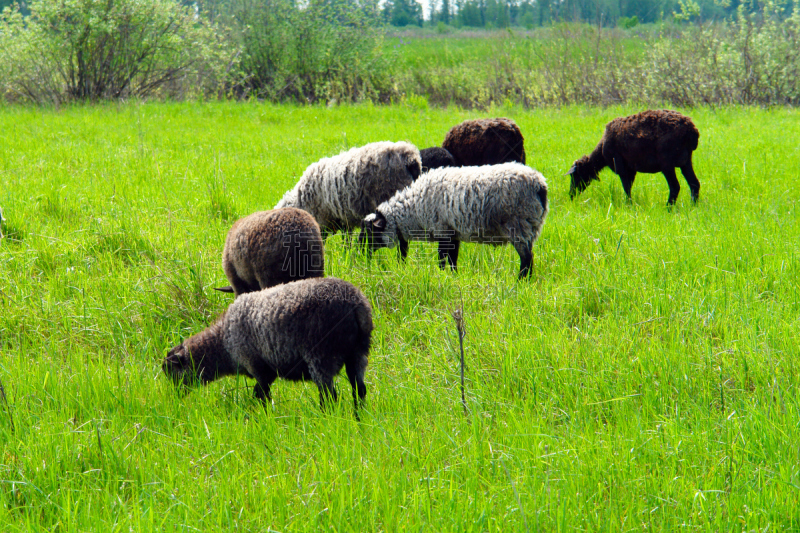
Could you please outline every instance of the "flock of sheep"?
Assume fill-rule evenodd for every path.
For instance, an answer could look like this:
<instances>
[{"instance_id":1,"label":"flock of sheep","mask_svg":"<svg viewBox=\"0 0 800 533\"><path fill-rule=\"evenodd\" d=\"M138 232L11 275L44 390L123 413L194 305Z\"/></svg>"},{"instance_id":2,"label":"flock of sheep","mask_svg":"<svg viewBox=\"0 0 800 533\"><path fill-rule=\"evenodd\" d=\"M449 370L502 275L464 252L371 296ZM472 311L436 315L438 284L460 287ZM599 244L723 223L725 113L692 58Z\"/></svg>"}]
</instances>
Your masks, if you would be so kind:
<instances>
[{"instance_id":1,"label":"flock of sheep","mask_svg":"<svg viewBox=\"0 0 800 533\"><path fill-rule=\"evenodd\" d=\"M356 412L366 393L364 378L373 327L371 306L362 291L347 281L324 276L324 239L341 230L352 245L351 230L360 225L359 246L369 251L396 246L404 260L411 240L437 241L440 267L455 270L461 241L497 244L511 243L520 257L519 279L531 275L532 249L548 213L547 182L539 172L525 165L524 139L517 125L507 118L466 121L450 129L442 146L420 150L406 142L375 142L311 164L293 189L288 191L273 210L256 213L235 222L227 237L223 253L223 268L231 286L218 290L235 293L235 300L213 325L171 349L161 368L180 388L239 373L256 379L254 395L264 401L271 400L270 387L274 379L313 380L319 388L321 406L337 397L332 380L344 367L352 388ZM680 188L673 169L680 168L696 202L700 187L690 158L698 143L699 134L691 119L671 110L649 111L611 121L594 152L575 161L571 169L570 197L583 191L606 166L619 175L628 198L636 173L664 173L670 189L668 205L674 204Z\"/></svg>"}]
</instances>

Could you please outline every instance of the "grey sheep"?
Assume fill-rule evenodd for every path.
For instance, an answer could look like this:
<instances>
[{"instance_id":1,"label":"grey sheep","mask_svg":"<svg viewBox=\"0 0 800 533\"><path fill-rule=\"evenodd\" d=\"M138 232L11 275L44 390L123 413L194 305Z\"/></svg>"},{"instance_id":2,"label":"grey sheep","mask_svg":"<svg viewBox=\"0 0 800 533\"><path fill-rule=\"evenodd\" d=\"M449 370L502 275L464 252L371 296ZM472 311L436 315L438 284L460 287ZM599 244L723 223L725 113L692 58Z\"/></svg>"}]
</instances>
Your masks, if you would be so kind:
<instances>
[{"instance_id":1,"label":"grey sheep","mask_svg":"<svg viewBox=\"0 0 800 533\"><path fill-rule=\"evenodd\" d=\"M420 240L438 242L439 265L442 269L447 262L455 271L461 241L499 245L511 242L520 257L519 279L529 275L532 261L532 246L540 234L548 211L547 186L545 179L539 172L519 163L507 163L499 165L436 169L422 175L414 184L399 192L363 220L359 244L368 246L370 251L399 244L401 257L406 258L409 240Z\"/></svg>"},{"instance_id":2,"label":"grey sheep","mask_svg":"<svg viewBox=\"0 0 800 533\"><path fill-rule=\"evenodd\" d=\"M349 234L360 223L364 216L374 211L377 205L391 197L394 193L412 183L421 174L421 162L418 148L406 142L374 142L329 158L324 158L308 167L294 188L286 193L276 207L295 207L308 211L318 222L324 240L330 234L342 230Z\"/></svg>"},{"instance_id":3,"label":"grey sheep","mask_svg":"<svg viewBox=\"0 0 800 533\"><path fill-rule=\"evenodd\" d=\"M441 147L431 147L420 150L421 163L422 167L422 172L426 172L432 169L439 168L457 166L455 160L449 151Z\"/></svg>"},{"instance_id":4,"label":"grey sheep","mask_svg":"<svg viewBox=\"0 0 800 533\"><path fill-rule=\"evenodd\" d=\"M163 372L182 388L199 383L204 384L224 376L240 373L256 379L254 396L263 401L271 401L270 386L277 377L294 381L311 380L318 386L323 409L329 398L337 399L333 379L344 366L352 388L356 410L366 395L364 377L373 326L371 306L362 292L349 282L330 277L300 280L239 296L213 325L171 349L162 364Z\"/></svg>"},{"instance_id":5,"label":"grey sheep","mask_svg":"<svg viewBox=\"0 0 800 533\"><path fill-rule=\"evenodd\" d=\"M700 185L692 165L692 153L698 146L699 132L690 118L672 110L650 110L641 113L612 120L607 124L602 138L592 153L575 161L568 172L571 176L570 199L582 192L594 180L599 180L598 173L607 166L619 176L628 199L631 199L631 189L637 172L650 173L662 172L666 179L670 190L667 205L674 205L681 188L676 176L675 168L679 167L691 191L692 202L696 202L699 196Z\"/></svg>"},{"instance_id":6,"label":"grey sheep","mask_svg":"<svg viewBox=\"0 0 800 533\"><path fill-rule=\"evenodd\" d=\"M492 165L510 162L519 162L524 164L526 160L524 145L524 139L518 126L513 120L505 118L467 120L451 128L446 135L442 147L450 152L458 166L469 166Z\"/></svg>"},{"instance_id":7,"label":"grey sheep","mask_svg":"<svg viewBox=\"0 0 800 533\"><path fill-rule=\"evenodd\" d=\"M217 289L223 292L234 292L236 296L296 280L324 276L324 246L318 224L308 212L294 208L285 208L258 212L237 220L228 232L223 252L222 265L230 286Z\"/></svg>"}]
</instances>

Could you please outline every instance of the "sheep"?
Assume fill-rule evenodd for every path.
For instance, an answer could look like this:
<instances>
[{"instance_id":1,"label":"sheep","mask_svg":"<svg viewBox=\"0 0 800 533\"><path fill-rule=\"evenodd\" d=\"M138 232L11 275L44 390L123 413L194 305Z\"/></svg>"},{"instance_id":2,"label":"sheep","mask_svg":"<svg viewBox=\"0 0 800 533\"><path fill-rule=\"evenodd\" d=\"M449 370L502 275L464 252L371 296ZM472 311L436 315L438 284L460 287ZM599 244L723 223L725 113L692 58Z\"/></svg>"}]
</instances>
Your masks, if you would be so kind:
<instances>
[{"instance_id":1,"label":"sheep","mask_svg":"<svg viewBox=\"0 0 800 533\"><path fill-rule=\"evenodd\" d=\"M422 167L422 172L437 168L457 166L451 153L445 149L440 147L432 147L420 150L421 163Z\"/></svg>"},{"instance_id":2,"label":"sheep","mask_svg":"<svg viewBox=\"0 0 800 533\"><path fill-rule=\"evenodd\" d=\"M465 121L451 128L446 135L442 147L450 152L458 166L469 166L492 165L510 162L519 162L524 164L526 160L524 145L524 139L518 126L513 120L505 118L496 118Z\"/></svg>"},{"instance_id":3,"label":"sheep","mask_svg":"<svg viewBox=\"0 0 800 533\"><path fill-rule=\"evenodd\" d=\"M223 269L231 285L216 289L224 292L233 292L236 296L296 280L324 276L324 246L318 224L308 212L294 208L285 208L255 213L236 221L228 232L222 258Z\"/></svg>"},{"instance_id":4,"label":"sheep","mask_svg":"<svg viewBox=\"0 0 800 533\"><path fill-rule=\"evenodd\" d=\"M337 156L322 159L308 167L294 188L286 193L275 207L297 207L307 211L318 221L324 239L342 229L349 236L353 228L359 225L364 216L374 211L377 205L391 197L394 193L412 183L421 174L421 161L418 149L407 142L376 142L352 149Z\"/></svg>"},{"instance_id":5,"label":"sheep","mask_svg":"<svg viewBox=\"0 0 800 533\"><path fill-rule=\"evenodd\" d=\"M692 202L696 203L699 196L700 185L692 165L692 153L698 146L699 132L690 118L671 110L649 110L638 114L614 119L607 124L602 138L592 153L575 161L568 172L571 176L570 199L582 192L594 180L599 180L598 173L607 166L619 175L626 195L631 200L631 189L637 172L650 173L662 172L666 179L670 190L667 205L673 206L681 189L676 176L675 167L679 167L691 191Z\"/></svg>"},{"instance_id":6,"label":"sheep","mask_svg":"<svg viewBox=\"0 0 800 533\"><path fill-rule=\"evenodd\" d=\"M344 366L352 388L356 411L366 395L364 380L373 327L371 306L362 292L351 283L332 277L300 280L239 296L214 324L171 349L162 363L163 372L182 390L199 383L205 384L227 375L241 374L257 379L253 395L263 402L271 401L270 386L277 377L293 381L312 380L318 386L321 405L324 409L329 398L337 400L333 379Z\"/></svg>"},{"instance_id":7,"label":"sheep","mask_svg":"<svg viewBox=\"0 0 800 533\"><path fill-rule=\"evenodd\" d=\"M519 163L507 163L502 165L435 169L424 174L414 183L377 207L376 211L363 219L359 244L368 246L369 253L378 248L399 246L400 256L406 259L409 240L424 240L438 242L439 266L443 269L447 262L455 272L461 240L499 245L511 242L520 257L520 280L530 274L532 258L532 246L540 234L548 211L547 186L545 179L539 172Z\"/></svg>"}]
</instances>

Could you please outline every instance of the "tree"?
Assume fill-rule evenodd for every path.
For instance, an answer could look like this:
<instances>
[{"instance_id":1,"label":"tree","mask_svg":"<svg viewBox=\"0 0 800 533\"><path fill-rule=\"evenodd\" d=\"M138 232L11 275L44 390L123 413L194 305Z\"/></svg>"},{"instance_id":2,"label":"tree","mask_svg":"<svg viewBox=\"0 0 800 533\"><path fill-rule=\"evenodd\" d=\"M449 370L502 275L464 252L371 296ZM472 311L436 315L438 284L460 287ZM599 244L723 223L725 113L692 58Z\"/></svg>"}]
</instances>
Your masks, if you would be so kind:
<instances>
[{"instance_id":1,"label":"tree","mask_svg":"<svg viewBox=\"0 0 800 533\"><path fill-rule=\"evenodd\" d=\"M394 26L402 27L409 25L416 25L421 26L423 21L422 14L422 6L415 0L387 0L384 5L384 14L385 20Z\"/></svg>"},{"instance_id":2,"label":"tree","mask_svg":"<svg viewBox=\"0 0 800 533\"><path fill-rule=\"evenodd\" d=\"M40 103L149 96L168 85L192 78L183 88L196 86L198 72L205 71L207 80L223 73L233 56L213 27L203 21L194 11L171 0L34 0L29 3L30 15L25 17L18 5L6 10L0 17L0 88L19 97Z\"/></svg>"}]
</instances>

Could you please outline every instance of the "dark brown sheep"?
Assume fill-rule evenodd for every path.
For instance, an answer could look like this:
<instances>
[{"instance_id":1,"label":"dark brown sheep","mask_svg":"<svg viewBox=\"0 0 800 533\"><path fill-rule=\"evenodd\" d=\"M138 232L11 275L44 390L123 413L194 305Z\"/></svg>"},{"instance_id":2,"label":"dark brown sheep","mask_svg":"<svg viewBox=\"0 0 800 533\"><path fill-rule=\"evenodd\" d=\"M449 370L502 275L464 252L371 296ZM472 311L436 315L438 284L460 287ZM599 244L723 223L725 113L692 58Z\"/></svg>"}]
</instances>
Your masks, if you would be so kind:
<instances>
[{"instance_id":1,"label":"dark brown sheep","mask_svg":"<svg viewBox=\"0 0 800 533\"><path fill-rule=\"evenodd\" d=\"M322 406L330 399L337 400L333 379L344 366L352 388L356 410L366 395L364 380L373 327L371 306L362 292L349 282L330 277L301 280L239 296L213 325L171 349L162 363L162 370L176 385L184 389L191 385L207 383L227 375L242 374L256 379L254 395L264 402L271 400L270 387L277 377L294 381L313 380L318 387Z\"/></svg>"},{"instance_id":2,"label":"dark brown sheep","mask_svg":"<svg viewBox=\"0 0 800 533\"><path fill-rule=\"evenodd\" d=\"M510 162L519 162L524 164L526 160L524 145L524 139L520 130L514 121L506 118L495 118L464 121L450 129L445 138L442 147L450 152L458 166L471 166L492 165Z\"/></svg>"},{"instance_id":3,"label":"dark brown sheep","mask_svg":"<svg viewBox=\"0 0 800 533\"><path fill-rule=\"evenodd\" d=\"M568 172L571 176L570 198L580 193L594 180L599 180L598 173L607 166L619 176L627 197L631 199L631 189L637 172L650 173L663 172L670 190L667 205L674 204L681 189L674 168L679 167L691 191L692 201L696 202L699 195L700 185L692 166L692 153L698 146L699 132L690 118L672 110L649 110L638 114L615 119L607 124L602 138L592 153L577 160Z\"/></svg>"},{"instance_id":4,"label":"dark brown sheep","mask_svg":"<svg viewBox=\"0 0 800 533\"><path fill-rule=\"evenodd\" d=\"M223 253L223 268L231 286L218 289L223 292L234 292L236 296L296 280L324 276L324 246L319 226L313 217L305 211L295 208L283 208L258 212L237 220L229 230Z\"/></svg>"}]
</instances>

